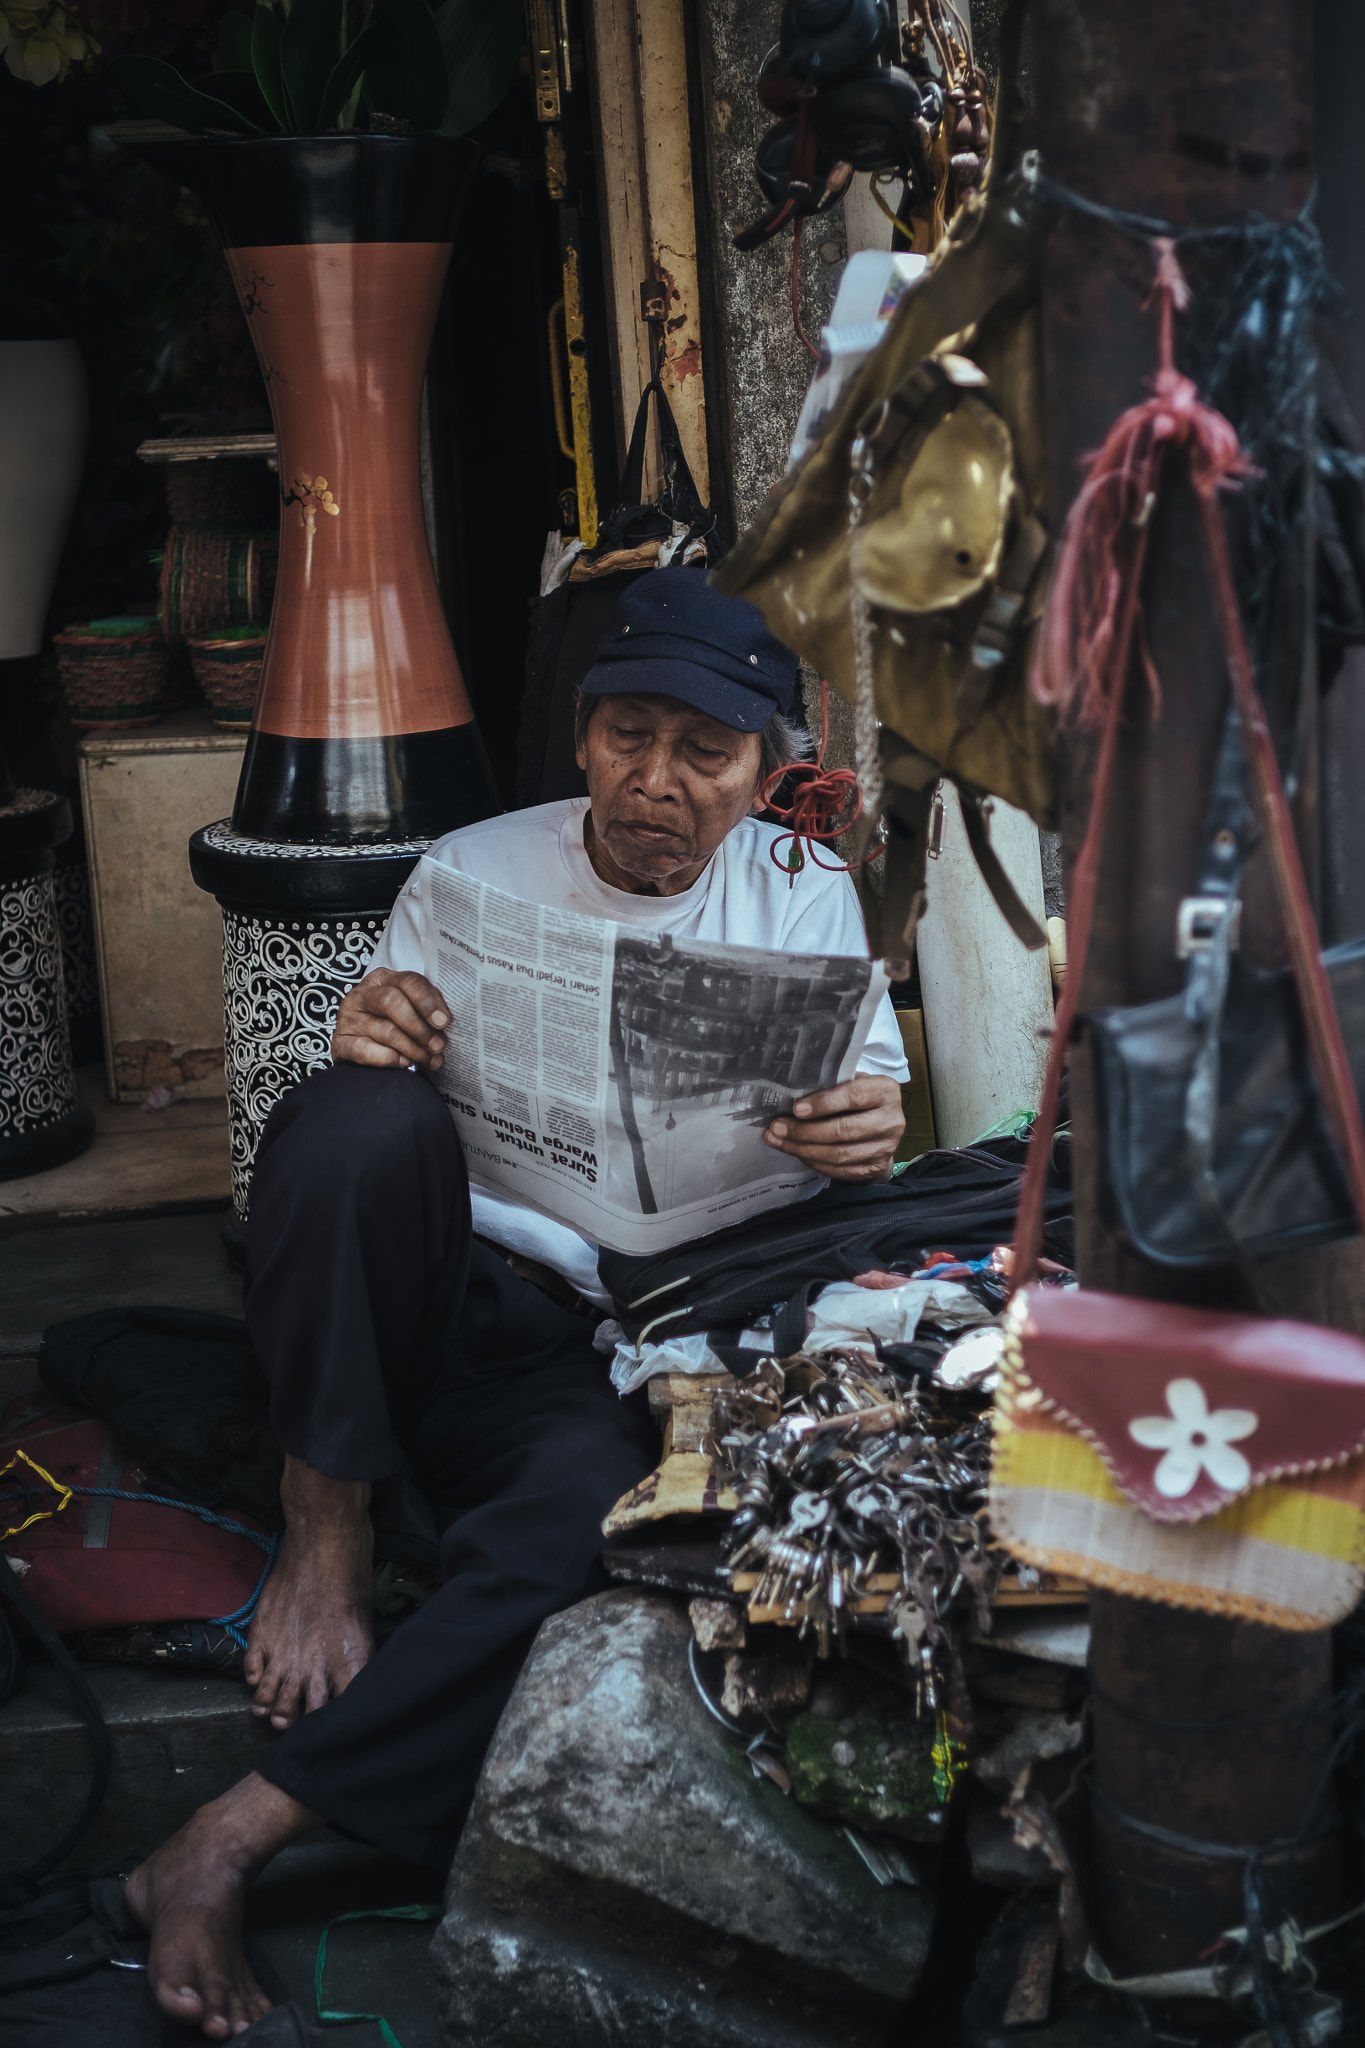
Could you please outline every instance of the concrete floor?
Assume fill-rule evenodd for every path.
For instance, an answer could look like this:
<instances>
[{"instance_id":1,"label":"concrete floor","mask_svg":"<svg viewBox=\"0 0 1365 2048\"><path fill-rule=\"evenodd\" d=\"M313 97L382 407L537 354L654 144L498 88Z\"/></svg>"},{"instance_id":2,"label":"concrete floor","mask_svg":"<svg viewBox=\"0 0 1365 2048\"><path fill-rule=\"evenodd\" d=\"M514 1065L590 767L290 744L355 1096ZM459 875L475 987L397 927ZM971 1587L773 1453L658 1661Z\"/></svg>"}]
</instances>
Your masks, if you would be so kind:
<instances>
[{"instance_id":1,"label":"concrete floor","mask_svg":"<svg viewBox=\"0 0 1365 2048\"><path fill-rule=\"evenodd\" d=\"M231 1191L225 1097L173 1102L158 1110L109 1101L103 1066L78 1068L77 1083L80 1100L95 1112L96 1130L92 1145L78 1158L46 1172L0 1182L0 1233L49 1221L73 1221L121 1215L166 1213L226 1205Z\"/></svg>"},{"instance_id":2,"label":"concrete floor","mask_svg":"<svg viewBox=\"0 0 1365 2048\"><path fill-rule=\"evenodd\" d=\"M312 1878L298 1851L289 1853L255 1885L249 1912L249 1933L296 2002L310 2018L316 2010L313 1993L316 1952L323 1926L341 1914L381 1907L439 1904L443 1884L437 1874L389 1859L356 1860L348 1866L336 1856ZM445 2048L437 2014L435 1979L428 1953L436 1922L427 1920L365 1919L335 1928L329 1937L325 1981L326 2010L380 2014L387 2020L402 2048ZM355 2048L381 2048L380 2028L371 2023L347 2028L343 2037L331 2027L313 2027L314 2041L355 2043Z\"/></svg>"},{"instance_id":3,"label":"concrete floor","mask_svg":"<svg viewBox=\"0 0 1365 2048\"><path fill-rule=\"evenodd\" d=\"M36 1357L43 1327L65 1317L126 1305L175 1305L241 1315L241 1278L227 1263L220 1235L229 1190L224 1102L179 1103L154 1113L107 1102L101 1069L86 1069L80 1076L83 1097L97 1110L97 1137L86 1155L51 1173L0 1184L0 1404L34 1382ZM382 1906L430 1903L440 1897L440 1877L324 1832L286 1852L255 1885L248 1914L253 1938L301 2008L312 2017L315 1953L323 1927L337 1915ZM338 1929L330 1939L326 1989L331 2010L383 2014L403 2048L442 2048L428 1950L434 1927L429 1922L362 1920ZM355 2048L380 2048L384 2037L372 2022L346 2027L344 2039ZM144 1739L154 1746L169 1698L149 1708ZM146 2048L162 2048L162 2026L148 2006ZM332 2027L314 2029L314 2040L334 2044L343 2037ZM17 1700L17 1723L33 1711L31 1696ZM76 1720L63 1702L54 1709L62 1720ZM0 1753L4 1750L5 1709L0 1707ZM84 1754L70 1765L79 1778ZM172 1688L180 1674L164 1674Z\"/></svg>"}]
</instances>

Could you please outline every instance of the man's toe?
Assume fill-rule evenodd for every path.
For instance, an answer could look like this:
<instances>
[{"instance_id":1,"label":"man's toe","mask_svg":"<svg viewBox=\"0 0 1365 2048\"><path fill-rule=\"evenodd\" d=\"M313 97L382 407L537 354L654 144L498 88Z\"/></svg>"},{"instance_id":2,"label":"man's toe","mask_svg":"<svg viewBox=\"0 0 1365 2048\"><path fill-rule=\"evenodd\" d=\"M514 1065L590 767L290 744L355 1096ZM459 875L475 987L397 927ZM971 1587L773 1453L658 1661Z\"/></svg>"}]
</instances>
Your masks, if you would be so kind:
<instances>
[{"instance_id":1,"label":"man's toe","mask_svg":"<svg viewBox=\"0 0 1365 2048\"><path fill-rule=\"evenodd\" d=\"M253 1980L248 1979L233 1990L228 2001L228 2016L233 2034L239 2033L270 2010L270 2002Z\"/></svg>"},{"instance_id":2,"label":"man's toe","mask_svg":"<svg viewBox=\"0 0 1365 2048\"><path fill-rule=\"evenodd\" d=\"M190 1985L164 1981L154 1981L153 1989L157 2002L170 2017L192 2023L199 2019L204 2009L204 2003L199 1991Z\"/></svg>"},{"instance_id":3,"label":"man's toe","mask_svg":"<svg viewBox=\"0 0 1365 2048\"><path fill-rule=\"evenodd\" d=\"M277 1690L270 1717L272 1726L278 1729L287 1729L298 1719L303 1708L304 1697L299 1679L292 1677Z\"/></svg>"},{"instance_id":4,"label":"man's toe","mask_svg":"<svg viewBox=\"0 0 1365 2048\"><path fill-rule=\"evenodd\" d=\"M280 1673L267 1664L254 1689L252 1703L252 1712L261 1717L269 1715L275 1707L280 1696L283 1682Z\"/></svg>"}]
</instances>

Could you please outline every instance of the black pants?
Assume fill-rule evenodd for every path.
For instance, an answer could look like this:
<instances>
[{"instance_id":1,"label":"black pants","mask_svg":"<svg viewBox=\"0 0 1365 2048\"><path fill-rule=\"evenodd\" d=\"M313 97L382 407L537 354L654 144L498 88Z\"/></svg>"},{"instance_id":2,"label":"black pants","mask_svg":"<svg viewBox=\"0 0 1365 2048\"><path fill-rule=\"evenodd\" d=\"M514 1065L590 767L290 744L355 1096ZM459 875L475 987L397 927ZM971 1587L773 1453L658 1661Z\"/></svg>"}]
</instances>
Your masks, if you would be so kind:
<instances>
[{"instance_id":1,"label":"black pants","mask_svg":"<svg viewBox=\"0 0 1365 2048\"><path fill-rule=\"evenodd\" d=\"M256 1159L249 1226L247 1318L255 1348L272 1382L272 1419L283 1449L330 1476L378 1480L407 1466L431 1503L441 1535L442 1589L401 1626L341 1696L290 1728L259 1768L264 1776L327 1819L396 1854L445 1868L483 1756L539 1622L602 1585L600 1519L657 1460L658 1440L642 1397L619 1400L586 1323L516 1276L497 1254L472 1238L465 1166L451 1119L432 1086L414 1072L340 1066L301 1084L271 1114Z\"/></svg>"}]
</instances>

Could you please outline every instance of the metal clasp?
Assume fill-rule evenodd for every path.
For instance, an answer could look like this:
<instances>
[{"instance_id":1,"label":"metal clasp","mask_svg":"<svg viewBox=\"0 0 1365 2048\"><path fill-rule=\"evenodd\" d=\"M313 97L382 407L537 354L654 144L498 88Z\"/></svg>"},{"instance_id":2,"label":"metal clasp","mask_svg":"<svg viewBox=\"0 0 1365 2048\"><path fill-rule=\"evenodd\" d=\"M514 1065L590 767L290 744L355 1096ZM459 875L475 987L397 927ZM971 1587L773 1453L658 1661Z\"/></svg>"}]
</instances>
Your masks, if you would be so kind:
<instances>
[{"instance_id":1,"label":"metal clasp","mask_svg":"<svg viewBox=\"0 0 1365 2048\"><path fill-rule=\"evenodd\" d=\"M1186 960L1196 953L1210 950L1227 907L1225 898L1204 896L1184 898L1177 907L1176 952L1178 960ZM1242 903L1238 898L1231 907L1230 947L1235 950L1239 946Z\"/></svg>"}]
</instances>

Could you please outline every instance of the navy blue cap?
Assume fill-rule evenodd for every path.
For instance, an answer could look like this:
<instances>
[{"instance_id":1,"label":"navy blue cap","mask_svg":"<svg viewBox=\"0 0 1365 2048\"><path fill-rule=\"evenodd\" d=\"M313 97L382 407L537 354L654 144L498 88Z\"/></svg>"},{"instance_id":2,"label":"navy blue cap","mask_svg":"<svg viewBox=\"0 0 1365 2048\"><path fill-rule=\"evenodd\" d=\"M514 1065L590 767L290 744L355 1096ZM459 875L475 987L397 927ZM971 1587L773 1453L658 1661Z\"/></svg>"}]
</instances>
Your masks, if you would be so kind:
<instances>
[{"instance_id":1,"label":"navy blue cap","mask_svg":"<svg viewBox=\"0 0 1365 2048\"><path fill-rule=\"evenodd\" d=\"M704 570L672 567L644 574L626 590L579 689L584 695L655 694L677 699L739 731L759 732L776 712L789 712L797 681L798 656L771 634L755 606L712 589Z\"/></svg>"}]
</instances>

